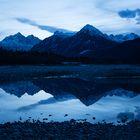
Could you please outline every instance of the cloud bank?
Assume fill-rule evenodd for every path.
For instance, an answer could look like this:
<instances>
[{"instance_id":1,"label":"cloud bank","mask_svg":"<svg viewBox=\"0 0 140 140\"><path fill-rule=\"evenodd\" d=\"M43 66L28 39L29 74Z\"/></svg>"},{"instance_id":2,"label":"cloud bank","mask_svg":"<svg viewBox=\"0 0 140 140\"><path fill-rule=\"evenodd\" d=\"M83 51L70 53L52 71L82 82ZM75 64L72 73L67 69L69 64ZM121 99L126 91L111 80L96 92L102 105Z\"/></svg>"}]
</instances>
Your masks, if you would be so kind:
<instances>
[{"instance_id":1,"label":"cloud bank","mask_svg":"<svg viewBox=\"0 0 140 140\"><path fill-rule=\"evenodd\" d=\"M104 0L46 0L25 0L21 1L17 0L0 0L0 36L0 40L7 36L20 32L26 36L30 34L33 34L39 38L43 39L52 35L56 30L66 32L70 30L75 31L79 31L85 24L90 24L98 28L105 33L110 34L116 34L129 32L133 32L140 35L140 18L139 14L140 4L140 0L125 0L108 0L107 2Z\"/></svg>"}]
</instances>

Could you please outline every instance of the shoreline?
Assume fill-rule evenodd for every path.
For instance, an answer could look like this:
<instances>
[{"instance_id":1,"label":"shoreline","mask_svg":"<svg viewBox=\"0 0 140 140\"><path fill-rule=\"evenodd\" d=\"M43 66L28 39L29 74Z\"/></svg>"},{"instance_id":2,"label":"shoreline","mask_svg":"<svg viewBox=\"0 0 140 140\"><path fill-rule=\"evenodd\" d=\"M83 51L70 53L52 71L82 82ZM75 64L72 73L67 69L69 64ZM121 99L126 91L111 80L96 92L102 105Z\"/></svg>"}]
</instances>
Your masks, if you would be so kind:
<instances>
[{"instance_id":1,"label":"shoreline","mask_svg":"<svg viewBox=\"0 0 140 140\"><path fill-rule=\"evenodd\" d=\"M25 122L15 122L11 123L9 122L4 124L0 124L0 139L3 140L12 140L10 139L19 140L24 140L22 139L29 140L46 140L50 139L55 140L88 140L86 139L91 140L95 139L100 140L139 140L140 138L140 121L136 121L136 120L128 122L127 124L114 125L113 123L105 123L107 122L102 123L92 124L88 122L76 122L76 121L72 119L71 121L59 122L49 122L47 123L38 121L32 122L27 121Z\"/></svg>"},{"instance_id":2,"label":"shoreline","mask_svg":"<svg viewBox=\"0 0 140 140\"><path fill-rule=\"evenodd\" d=\"M99 79L102 78L107 78L111 79L116 78L134 78L139 79L140 77L140 66L138 65L75 65L77 66L71 65L63 65L55 66L57 65L49 66L43 65L45 66L37 65L36 66L30 65L17 65L13 66L9 65L10 66L0 66L0 83L2 83L8 80L9 81L15 81L26 80L38 77L60 76L69 75L76 75L76 77L89 79L92 78L90 77Z\"/></svg>"}]
</instances>

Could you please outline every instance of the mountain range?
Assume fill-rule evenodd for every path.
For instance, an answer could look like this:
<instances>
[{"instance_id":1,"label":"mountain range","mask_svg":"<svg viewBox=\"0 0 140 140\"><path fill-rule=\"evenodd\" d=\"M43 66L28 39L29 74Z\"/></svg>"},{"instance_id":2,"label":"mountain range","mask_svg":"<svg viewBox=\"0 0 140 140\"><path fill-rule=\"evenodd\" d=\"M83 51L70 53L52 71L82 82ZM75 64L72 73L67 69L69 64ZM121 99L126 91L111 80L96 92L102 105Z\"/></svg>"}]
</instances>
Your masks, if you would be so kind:
<instances>
[{"instance_id":1,"label":"mountain range","mask_svg":"<svg viewBox=\"0 0 140 140\"><path fill-rule=\"evenodd\" d=\"M92 51L92 48L101 46L103 48L107 46L114 46L113 44L115 44L113 42L121 43L129 40L133 40L139 38L140 38L140 36L136 34L132 33L126 33L122 34L114 35L113 34L109 35L104 34L96 28L91 25L88 24L82 28L79 32L65 32L65 33L57 31L52 36L45 39L41 41L40 39L32 35L30 35L26 37L20 33L14 34L16 35L11 35L7 37L0 42L0 47L7 50L18 51L30 51L32 48L32 51L45 52L50 52L48 51L54 52L59 54L60 52L62 53L62 50L66 50L63 53L64 54L68 55L69 53L67 54L67 50L68 51L68 53L70 48L72 52L74 48L76 56L77 54L77 52L81 54L82 55L86 54L88 52ZM78 50L80 45L80 47L81 47L79 51ZM100 42L102 39L103 43ZM112 43L110 44L108 45L108 43ZM74 55L74 53L70 55ZM82 44L82 45L80 44L81 42ZM77 46L76 48L74 47Z\"/></svg>"},{"instance_id":2,"label":"mountain range","mask_svg":"<svg viewBox=\"0 0 140 140\"><path fill-rule=\"evenodd\" d=\"M5 50L12 50L13 52L22 51L20 52L25 52L27 53L21 56L18 54L18 57L21 57L18 61L19 61L20 64L20 60L26 63L28 58L24 58L24 56L31 58L31 60L28 59L30 62L35 61L37 61L32 63L46 63L54 61L75 61L81 61L93 63L139 63L140 61L139 53L140 51L140 36L137 35L133 33L116 35L109 35L102 33L100 30L88 24L87 25L83 27L80 31L71 33L55 32L52 36L48 37L43 40L38 39L38 38L31 35L26 37L24 36L20 33L7 37L3 40L0 43L0 47ZM8 58L13 58L10 53L6 54L6 55L11 56ZM17 55L17 54L14 54L14 59L17 59ZM5 52L1 54L4 56ZM7 62L7 58L5 61Z\"/></svg>"},{"instance_id":3,"label":"mountain range","mask_svg":"<svg viewBox=\"0 0 140 140\"><path fill-rule=\"evenodd\" d=\"M139 38L140 38L140 36L134 33L126 33L122 34L114 35L112 34L108 37L111 37L109 38L117 42L122 42L132 40Z\"/></svg>"},{"instance_id":4,"label":"mountain range","mask_svg":"<svg viewBox=\"0 0 140 140\"><path fill-rule=\"evenodd\" d=\"M117 42L110 40L108 36L104 34L97 29L90 25L85 25L80 31L75 34L71 36L64 35L62 36L55 34L52 36L48 38L47 38L38 44L34 46L31 50L32 51L38 52L43 53L41 52L54 53L60 55L62 55L68 57L73 57L82 56L88 53L90 53L96 50L101 50L105 48L109 48L117 45Z\"/></svg>"},{"instance_id":5,"label":"mountain range","mask_svg":"<svg viewBox=\"0 0 140 140\"><path fill-rule=\"evenodd\" d=\"M137 57L137 53L140 52L140 37L137 35L132 33L128 34L118 35L109 35L111 36L102 33L101 31L90 25L86 25L78 32L70 36L64 34L62 35L58 34L54 34L54 35L50 37L45 39L36 45L31 49L32 52L36 52L45 53L43 52L56 54L67 57L82 57L87 58L92 60L92 62L103 62L103 59L106 63L107 61L114 62L119 62L123 61L124 58L130 60L129 56L133 57L131 59Z\"/></svg>"}]
</instances>

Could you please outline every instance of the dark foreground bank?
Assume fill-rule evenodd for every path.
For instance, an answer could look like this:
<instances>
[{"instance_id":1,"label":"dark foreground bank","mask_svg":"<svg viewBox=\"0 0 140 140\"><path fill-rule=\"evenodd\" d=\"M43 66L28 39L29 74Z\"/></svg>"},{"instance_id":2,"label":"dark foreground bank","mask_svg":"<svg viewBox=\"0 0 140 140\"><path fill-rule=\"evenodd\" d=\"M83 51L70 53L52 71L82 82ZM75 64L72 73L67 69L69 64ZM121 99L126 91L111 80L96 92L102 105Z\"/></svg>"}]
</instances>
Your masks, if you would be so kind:
<instances>
[{"instance_id":1,"label":"dark foreground bank","mask_svg":"<svg viewBox=\"0 0 140 140\"><path fill-rule=\"evenodd\" d=\"M93 124L86 122L77 122L73 120L70 120L72 121L59 123L60 122L52 122L48 123L40 122L38 121L33 123L29 122L16 122L12 123L0 124L0 140L140 140L140 121L132 121L126 124L122 125L118 125L116 126L111 123L103 123Z\"/></svg>"}]
</instances>

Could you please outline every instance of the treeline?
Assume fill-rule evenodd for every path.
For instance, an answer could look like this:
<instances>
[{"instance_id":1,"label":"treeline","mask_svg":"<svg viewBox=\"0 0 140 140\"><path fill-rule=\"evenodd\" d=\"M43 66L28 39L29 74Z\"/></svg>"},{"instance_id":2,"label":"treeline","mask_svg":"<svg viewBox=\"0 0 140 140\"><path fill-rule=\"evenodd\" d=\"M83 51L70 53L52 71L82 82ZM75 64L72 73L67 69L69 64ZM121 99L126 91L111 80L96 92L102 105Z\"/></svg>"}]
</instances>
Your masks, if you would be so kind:
<instances>
[{"instance_id":1,"label":"treeline","mask_svg":"<svg viewBox=\"0 0 140 140\"><path fill-rule=\"evenodd\" d=\"M0 65L14 65L18 64L25 65L33 65L44 64L49 65L60 64L64 64L64 62L74 62L90 64L140 64L140 54L139 56L140 51L140 47L139 46L127 47L129 46L123 47L125 46L121 46L116 48L112 48L109 50L103 50L99 52L92 52L94 53L87 56L77 57L68 57L50 53L29 52L18 52L8 51L1 49L0 50Z\"/></svg>"},{"instance_id":2,"label":"treeline","mask_svg":"<svg viewBox=\"0 0 140 140\"><path fill-rule=\"evenodd\" d=\"M53 54L46 53L28 52L18 52L20 51L15 52L11 51L7 51L2 49L0 49L0 65L5 65L20 64L34 64L32 65L37 64L60 64L64 59L64 57Z\"/></svg>"}]
</instances>

